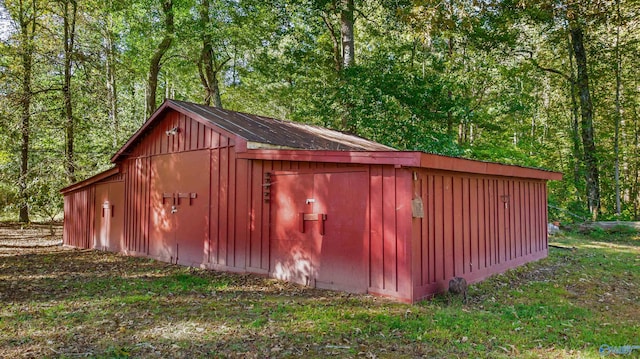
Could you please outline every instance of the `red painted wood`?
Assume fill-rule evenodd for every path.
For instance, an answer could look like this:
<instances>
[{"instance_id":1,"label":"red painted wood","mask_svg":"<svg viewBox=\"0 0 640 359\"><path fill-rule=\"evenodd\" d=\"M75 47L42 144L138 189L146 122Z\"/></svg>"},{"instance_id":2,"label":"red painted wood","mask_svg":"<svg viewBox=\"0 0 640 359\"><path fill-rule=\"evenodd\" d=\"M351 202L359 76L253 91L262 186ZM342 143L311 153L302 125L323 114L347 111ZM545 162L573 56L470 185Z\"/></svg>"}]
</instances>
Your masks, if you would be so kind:
<instances>
[{"instance_id":1,"label":"red painted wood","mask_svg":"<svg viewBox=\"0 0 640 359\"><path fill-rule=\"evenodd\" d=\"M397 297L412 298L413 286L411 267L412 255L411 249L412 229L411 224L412 212L410 204L412 197L411 183L412 181L412 172L405 169L395 169L396 185L396 197L397 203L395 216L396 216L397 267L396 283Z\"/></svg>"},{"instance_id":2,"label":"red painted wood","mask_svg":"<svg viewBox=\"0 0 640 359\"><path fill-rule=\"evenodd\" d=\"M261 253L261 271L269 271L270 257L270 241L271 237L269 235L271 222L270 207L273 200L273 194L270 192L269 202L262 202L260 208L262 212L262 222L261 226L262 230L261 241L262 248ZM273 161L264 161L262 173L263 178L268 171L271 176L273 170ZM260 191L264 190L261 186Z\"/></svg>"},{"instance_id":3,"label":"red painted wood","mask_svg":"<svg viewBox=\"0 0 640 359\"><path fill-rule=\"evenodd\" d=\"M412 229L413 235L412 240L413 244L411 252L414 257L412 271L418 275L414 279L417 285L424 285L428 283L428 271L425 267L428 262L428 241L422 241L421 239L428 236L427 227L422 219L412 215L413 218L412 223L413 228ZM416 178L413 184L414 191L412 200L421 199L423 196L426 179L422 176L418 176L418 172L414 172ZM423 202L423 215L428 217L428 209Z\"/></svg>"},{"instance_id":4,"label":"red painted wood","mask_svg":"<svg viewBox=\"0 0 640 359\"><path fill-rule=\"evenodd\" d=\"M94 211L93 206L93 197L94 190L91 186L87 188L67 193L65 197L65 212L63 242L66 245L81 248L91 248L92 243L90 242L93 232Z\"/></svg>"},{"instance_id":5,"label":"red painted wood","mask_svg":"<svg viewBox=\"0 0 640 359\"><path fill-rule=\"evenodd\" d=\"M248 160L235 160L235 151L231 151L234 157L233 163L235 163L235 197L233 201L236 204L232 208L234 216L233 222L235 223L234 235L235 241L234 251L235 255L234 262L234 267L241 268L246 268L248 264L247 262L248 256L248 245L250 220L251 212L249 208L250 204L250 190L251 180Z\"/></svg>"},{"instance_id":6,"label":"red painted wood","mask_svg":"<svg viewBox=\"0 0 640 359\"><path fill-rule=\"evenodd\" d=\"M468 183L469 185L469 237L470 241L469 250L469 255L468 272L477 271L480 267L480 257L479 253L480 241L480 232L479 223L480 211L478 205L478 178L470 178Z\"/></svg>"},{"instance_id":7,"label":"red painted wood","mask_svg":"<svg viewBox=\"0 0 640 359\"><path fill-rule=\"evenodd\" d=\"M498 248L499 238L497 220L498 213L497 206L497 185L495 179L490 179L488 182L488 202L489 206L487 210L489 215L489 234L488 238L489 266L499 264L497 253L498 255Z\"/></svg>"},{"instance_id":8,"label":"red painted wood","mask_svg":"<svg viewBox=\"0 0 640 359\"><path fill-rule=\"evenodd\" d=\"M548 250L548 233L546 228L548 221L549 223L548 216L548 210L547 212L548 207L547 190L547 186L545 182L543 182L539 185L541 185L541 195L543 199L543 203L541 211L543 212L544 219L543 224L545 228L544 235L543 233L544 242L543 247L543 251L547 252Z\"/></svg>"},{"instance_id":9,"label":"red painted wood","mask_svg":"<svg viewBox=\"0 0 640 359\"><path fill-rule=\"evenodd\" d=\"M220 183L220 174L221 170L220 165L220 156L221 148L211 150L211 167L210 194L211 193L209 210L210 218L210 234L208 258L208 262L211 264L220 264L220 220L220 195L223 188Z\"/></svg>"},{"instance_id":10,"label":"red painted wood","mask_svg":"<svg viewBox=\"0 0 640 359\"><path fill-rule=\"evenodd\" d=\"M508 178L485 178L468 174L441 172L433 174L426 170L419 170L418 177L420 191L413 191L425 201L425 215L420 226L412 227L421 234L412 238L423 242L419 245L414 245L413 269L423 271L419 275L414 273L413 301L445 289L451 275L462 275L469 281L476 281L514 266L546 256L546 189L543 182ZM429 252L432 247L434 251L434 259L424 254ZM527 252L524 243L532 243L531 249ZM453 259L446 258L451 249Z\"/></svg>"},{"instance_id":11,"label":"red painted wood","mask_svg":"<svg viewBox=\"0 0 640 359\"><path fill-rule=\"evenodd\" d=\"M149 240L149 255L159 259L185 265L196 266L205 262L205 244L208 240L208 228L209 182L208 178L210 171L207 165L209 161L209 151L198 151L158 156L152 161L151 200L150 204L152 225ZM168 194L169 200L164 199Z\"/></svg>"},{"instance_id":12,"label":"red painted wood","mask_svg":"<svg viewBox=\"0 0 640 359\"><path fill-rule=\"evenodd\" d=\"M477 203L478 215L478 264L477 269L481 270L487 266L487 240L488 236L487 234L486 199L486 181L481 178L477 178L478 186L478 205Z\"/></svg>"},{"instance_id":13,"label":"red painted wood","mask_svg":"<svg viewBox=\"0 0 640 359\"><path fill-rule=\"evenodd\" d=\"M398 254L398 245L396 215L396 204L395 169L390 166L383 166L382 186L383 204L383 227L382 231L383 237L383 245L382 249L383 253L383 290L394 292L398 290L397 276Z\"/></svg>"},{"instance_id":14,"label":"red painted wood","mask_svg":"<svg viewBox=\"0 0 640 359\"><path fill-rule=\"evenodd\" d=\"M464 223L465 219L464 216L463 195L462 178L458 177L453 177L452 182L453 210L451 218L450 216L453 227L453 247L452 249L453 253L452 258L453 276L461 276L464 271L464 263L463 265L464 257Z\"/></svg>"},{"instance_id":15,"label":"red painted wood","mask_svg":"<svg viewBox=\"0 0 640 359\"><path fill-rule=\"evenodd\" d=\"M520 257L523 255L522 246L522 240L523 236L521 224L522 213L522 209L520 200L521 186L521 181L513 181L513 216L514 214L513 223L514 232L513 230L514 241L514 258Z\"/></svg>"},{"instance_id":16,"label":"red painted wood","mask_svg":"<svg viewBox=\"0 0 640 359\"><path fill-rule=\"evenodd\" d=\"M249 209L249 221L247 255L247 267L259 270L263 269L262 268L262 205L264 201L264 192L270 192L270 187L263 186L265 177L263 171L263 161L249 161L250 170L250 183L248 191L250 204Z\"/></svg>"},{"instance_id":17,"label":"red painted wood","mask_svg":"<svg viewBox=\"0 0 640 359\"><path fill-rule=\"evenodd\" d=\"M219 192L218 199L219 203L218 222L218 239L219 239L217 263L224 266L229 266L228 258L229 244L228 218L230 174L229 171L229 165L228 152L227 148L222 148L219 153L220 158L219 175Z\"/></svg>"},{"instance_id":18,"label":"red painted wood","mask_svg":"<svg viewBox=\"0 0 640 359\"><path fill-rule=\"evenodd\" d=\"M443 202L443 212L442 216L443 230L443 246L444 246L442 267L443 265L443 274L442 279L451 278L454 276L454 255L453 242L454 238L453 207L453 178L450 176L443 176L442 180Z\"/></svg>"},{"instance_id":19,"label":"red painted wood","mask_svg":"<svg viewBox=\"0 0 640 359\"><path fill-rule=\"evenodd\" d=\"M436 204L438 201L435 194L435 178L432 174L428 176L427 189L423 193L423 200L430 199L424 203L428 210L427 224L428 228L428 236L424 237L428 241L427 245L429 253L427 267L429 271L428 278L428 283L432 283L436 281L436 245L437 241L436 234Z\"/></svg>"},{"instance_id":20,"label":"red painted wood","mask_svg":"<svg viewBox=\"0 0 640 359\"><path fill-rule=\"evenodd\" d=\"M463 254L461 263L462 269L461 275L462 274L468 273L471 269L473 261L471 257L471 248L473 243L473 239L471 233L471 219L470 210L471 206L470 187L470 179L467 177L463 177L462 180L463 189L462 202L463 210L462 214L463 224L463 241L462 239Z\"/></svg>"},{"instance_id":21,"label":"red painted wood","mask_svg":"<svg viewBox=\"0 0 640 359\"><path fill-rule=\"evenodd\" d=\"M370 242L370 246L371 250L369 254L369 285L371 289L384 290L384 253L383 248L384 229L383 185L382 166L370 166L370 201L371 205L369 211L371 219Z\"/></svg>"},{"instance_id":22,"label":"red painted wood","mask_svg":"<svg viewBox=\"0 0 640 359\"><path fill-rule=\"evenodd\" d=\"M178 247L178 263L183 265L196 266L206 262L205 250L204 245L209 240L209 223L208 212L210 195L209 190L209 180L210 170L208 166L210 153L206 151L198 151L174 155L177 159L177 166L172 170L178 172L174 174L176 180L173 186L178 194L177 211L174 215L177 217L176 234L176 240ZM180 198L183 193L187 196L184 200Z\"/></svg>"},{"instance_id":23,"label":"red painted wood","mask_svg":"<svg viewBox=\"0 0 640 359\"><path fill-rule=\"evenodd\" d=\"M545 180L560 176L550 172L409 152L360 152L288 150L248 150L240 138L195 119L189 114L166 107L113 158L120 162L114 173L123 173L122 194L122 223L109 222L95 216L104 200L117 201L101 175L65 189L65 244L89 248L88 238L97 240L95 245L118 251L112 238L115 228L120 227L124 237L122 250L131 254L161 257L166 243L168 260L177 256L179 263L228 270L257 272L320 287L372 292L406 301L413 301L445 289L449 279L456 274L473 281L547 255ZM159 224L169 214L157 203L165 189L172 193L198 193L193 210L180 208L178 214L190 213L186 219L174 214L168 221L167 231ZM277 180L267 203L264 198L266 172L275 173ZM413 218L410 201L418 197L423 200L424 218ZM305 233L299 231L297 211L327 220L305 221ZM297 203L308 199L318 200L309 205ZM175 135L165 132L177 126L179 130ZM278 193L296 204L278 197ZM290 211L297 217L287 218Z\"/></svg>"},{"instance_id":24,"label":"red painted wood","mask_svg":"<svg viewBox=\"0 0 640 359\"><path fill-rule=\"evenodd\" d=\"M148 200L150 165L150 157L144 157L128 160L126 164L125 197L125 238L126 250L135 254L143 255L147 254L148 248L149 204Z\"/></svg>"},{"instance_id":25,"label":"red painted wood","mask_svg":"<svg viewBox=\"0 0 640 359\"><path fill-rule=\"evenodd\" d=\"M496 196L497 220L498 243L497 244L497 263L501 263L506 261L507 244L506 233L508 232L507 228L506 215L506 207L507 203L505 198L506 194L503 180L496 180L497 189L496 190Z\"/></svg>"},{"instance_id":26,"label":"red painted wood","mask_svg":"<svg viewBox=\"0 0 640 359\"><path fill-rule=\"evenodd\" d=\"M229 167L229 171L227 181L229 184L229 192L227 196L227 201L226 205L227 211L227 266L232 267L238 267L236 264L236 230L235 221L236 195L236 182L238 178L236 175L236 169L235 152L233 148L227 147L225 153L228 159Z\"/></svg>"},{"instance_id":27,"label":"red painted wood","mask_svg":"<svg viewBox=\"0 0 640 359\"><path fill-rule=\"evenodd\" d=\"M97 183L95 187L94 214L95 220L94 233L91 247L97 249L118 252L122 249L122 244L124 217L124 181L115 182Z\"/></svg>"},{"instance_id":28,"label":"red painted wood","mask_svg":"<svg viewBox=\"0 0 640 359\"><path fill-rule=\"evenodd\" d=\"M312 203L307 203L306 199L313 198L313 174L304 174L294 175L284 174L276 175L277 171L271 176L273 177L271 212L272 223L270 237L271 237L270 258L270 276L311 286L317 275L317 256L319 252L318 233L310 228L303 233L300 229L299 213L309 213L313 212Z\"/></svg>"},{"instance_id":29,"label":"red painted wood","mask_svg":"<svg viewBox=\"0 0 640 359\"><path fill-rule=\"evenodd\" d=\"M444 207L445 203L444 193L445 194L443 179L443 176L438 175L434 177L434 187L432 195L430 197L434 203L434 221L433 225L435 230L434 235L434 254L435 258L434 263L435 270L434 271L434 281L440 281L445 279L445 216L446 216Z\"/></svg>"},{"instance_id":30,"label":"red painted wood","mask_svg":"<svg viewBox=\"0 0 640 359\"><path fill-rule=\"evenodd\" d=\"M366 270L366 245L368 229L366 225L368 187L361 184L367 182L369 173L361 170L351 172L332 172L326 173L316 172L314 176L314 188L313 199L317 200L313 204L312 213L325 214L328 218L324 221L316 221L320 225L324 224L324 230L315 233L320 239L321 245L317 263L317 269L316 286L322 288L346 290L353 292L366 292L368 285Z\"/></svg>"}]
</instances>

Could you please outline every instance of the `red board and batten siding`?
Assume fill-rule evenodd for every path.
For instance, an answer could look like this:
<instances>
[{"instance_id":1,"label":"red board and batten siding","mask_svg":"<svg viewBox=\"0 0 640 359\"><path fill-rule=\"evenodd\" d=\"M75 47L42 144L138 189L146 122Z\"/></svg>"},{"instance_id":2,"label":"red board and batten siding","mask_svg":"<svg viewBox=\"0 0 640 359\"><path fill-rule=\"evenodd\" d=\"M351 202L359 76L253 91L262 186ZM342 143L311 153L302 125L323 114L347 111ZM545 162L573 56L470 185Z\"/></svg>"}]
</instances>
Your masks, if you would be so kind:
<instances>
[{"instance_id":1,"label":"red board and batten siding","mask_svg":"<svg viewBox=\"0 0 640 359\"><path fill-rule=\"evenodd\" d=\"M121 193L115 196L118 203L114 207L102 208L104 201L103 194L113 187L119 189L123 188L123 177L119 175L117 169L111 169L71 187L65 194L64 207L64 221L63 244L80 248L90 248L99 247L102 237L106 234L99 232L105 228L99 228L105 220L100 217L109 216L109 222L119 226L111 234L117 238L122 232L122 200Z\"/></svg>"},{"instance_id":2,"label":"red board and batten siding","mask_svg":"<svg viewBox=\"0 0 640 359\"><path fill-rule=\"evenodd\" d=\"M246 255L242 258L244 266L235 265L235 270L245 269L249 272L267 274L270 269L270 245L272 220L271 207L274 199L269 186L265 186L267 177L274 176L284 173L298 173L303 174L333 172L340 172L341 167L349 172L348 167L354 167L346 164L288 161L248 160L243 159L237 159L237 188L245 189L242 194L236 195L236 202L238 209L236 213L236 230L235 241L242 243L243 252L235 255ZM212 219L215 220L215 213L212 212ZM240 178L250 179L245 182Z\"/></svg>"},{"instance_id":3,"label":"red board and batten siding","mask_svg":"<svg viewBox=\"0 0 640 359\"><path fill-rule=\"evenodd\" d=\"M370 236L369 273L370 277L369 292L376 294L399 298L410 302L412 289L410 280L411 276L410 258L411 252L411 172L391 165L370 165L370 171L369 189L370 195L370 217L371 227Z\"/></svg>"},{"instance_id":4,"label":"red board and batten siding","mask_svg":"<svg viewBox=\"0 0 640 359\"><path fill-rule=\"evenodd\" d=\"M455 276L465 277L469 281L474 282L532 260L543 258L547 255L546 212L546 181L518 178L486 176L417 169L413 196L421 198L424 205L424 217L413 219L413 259L414 285L413 301L446 289L449 279Z\"/></svg>"},{"instance_id":5,"label":"red board and batten siding","mask_svg":"<svg viewBox=\"0 0 640 359\"><path fill-rule=\"evenodd\" d=\"M234 151L230 139L197 121L175 111L169 111L161 121L144 136L140 140L123 164L123 170L127 183L125 191L126 204L125 211L125 243L127 253L135 255L147 255L149 250L149 238L151 218L151 174L152 161L162 161L164 155L194 151L211 151L211 157L225 161ZM217 186L211 188L212 199L217 200L211 204L218 205L218 198L226 198L228 187L229 175L228 168L223 168L217 179ZM182 175L198 176L200 168L192 168L193 172ZM176 127L180 129L175 135L167 135L167 132ZM226 228L215 223L210 223L211 227ZM214 170L212 159L212 177L217 174ZM209 249L209 243L205 243L205 248Z\"/></svg>"},{"instance_id":6,"label":"red board and batten siding","mask_svg":"<svg viewBox=\"0 0 640 359\"><path fill-rule=\"evenodd\" d=\"M63 244L80 248L91 248L94 230L95 212L93 208L95 187L91 186L70 193L65 195L64 208L64 215L65 221L63 235Z\"/></svg>"},{"instance_id":7,"label":"red board and batten siding","mask_svg":"<svg viewBox=\"0 0 640 359\"><path fill-rule=\"evenodd\" d=\"M244 138L165 106L113 158L117 167L65 189L65 244L83 248L93 248L98 235L114 232L122 245L106 246L108 250L120 250L131 255L148 256L177 263L230 271L259 273L321 287L375 293L411 303L445 289L450 278L459 275L472 282L546 255L546 180L561 178L560 174L525 168L425 154L420 152L248 149ZM115 212L124 219L102 220L95 215L107 202L116 204ZM120 196L111 197L111 187L100 183L115 175L120 182ZM105 223L123 227L114 231L98 229ZM292 253L296 251L310 266L303 267ZM422 211L416 212L416 198L422 201Z\"/></svg>"}]
</instances>

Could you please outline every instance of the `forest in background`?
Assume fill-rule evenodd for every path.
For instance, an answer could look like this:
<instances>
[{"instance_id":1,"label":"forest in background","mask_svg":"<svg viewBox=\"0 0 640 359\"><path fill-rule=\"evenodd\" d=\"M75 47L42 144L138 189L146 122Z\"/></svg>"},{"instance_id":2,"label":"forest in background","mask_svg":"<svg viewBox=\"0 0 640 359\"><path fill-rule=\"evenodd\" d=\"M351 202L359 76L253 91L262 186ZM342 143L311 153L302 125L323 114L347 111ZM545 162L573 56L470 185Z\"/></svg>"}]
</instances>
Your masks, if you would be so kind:
<instances>
[{"instance_id":1,"label":"forest in background","mask_svg":"<svg viewBox=\"0 0 640 359\"><path fill-rule=\"evenodd\" d=\"M62 213L62 199L58 189L111 167L109 159L167 97L229 109L319 125L350 132L397 148L563 171L564 180L549 183L549 219L567 221L598 219L637 220L640 216L640 64L640 1L516 0L171 0L0 0L0 218L11 220L53 219Z\"/></svg>"}]
</instances>

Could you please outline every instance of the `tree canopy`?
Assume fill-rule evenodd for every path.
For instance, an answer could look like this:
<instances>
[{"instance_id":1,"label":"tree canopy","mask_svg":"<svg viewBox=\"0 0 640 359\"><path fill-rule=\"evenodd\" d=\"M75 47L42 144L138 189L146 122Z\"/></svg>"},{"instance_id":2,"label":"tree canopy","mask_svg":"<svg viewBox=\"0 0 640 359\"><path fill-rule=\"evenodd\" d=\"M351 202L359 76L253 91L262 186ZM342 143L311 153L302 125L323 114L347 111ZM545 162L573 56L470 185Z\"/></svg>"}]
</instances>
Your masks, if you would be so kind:
<instances>
[{"instance_id":1,"label":"tree canopy","mask_svg":"<svg viewBox=\"0 0 640 359\"><path fill-rule=\"evenodd\" d=\"M28 222L32 218L53 218L62 211L57 189L110 167L109 158L150 115L164 98L174 98L274 117L317 124L357 134L394 147L527 166L541 167L565 173L565 180L550 184L550 217L560 219L638 219L640 215L640 144L638 62L640 38L637 0L581 2L573 0L526 2L507 0L471 1L449 0L276 0L271 2L224 0L0 0L0 142L0 203L4 217Z\"/></svg>"}]
</instances>

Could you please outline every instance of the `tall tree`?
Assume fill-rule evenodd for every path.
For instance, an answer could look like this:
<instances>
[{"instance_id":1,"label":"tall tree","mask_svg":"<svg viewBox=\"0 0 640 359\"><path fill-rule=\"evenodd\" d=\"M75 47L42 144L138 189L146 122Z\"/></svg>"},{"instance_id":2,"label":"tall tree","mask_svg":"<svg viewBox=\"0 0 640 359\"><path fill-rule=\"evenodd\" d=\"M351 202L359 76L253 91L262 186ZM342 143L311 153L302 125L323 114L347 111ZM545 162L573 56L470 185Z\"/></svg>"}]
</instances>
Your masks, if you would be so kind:
<instances>
[{"instance_id":1,"label":"tall tree","mask_svg":"<svg viewBox=\"0 0 640 359\"><path fill-rule=\"evenodd\" d=\"M620 49L620 39L622 20L620 6L620 0L616 0L616 30L614 54L615 60L615 85L616 89L615 96L615 105L616 109L614 129L614 154L615 158L614 169L615 192L616 210L616 216L620 217L621 213L620 163L620 126L622 119L621 88L621 77L622 59Z\"/></svg>"},{"instance_id":2,"label":"tall tree","mask_svg":"<svg viewBox=\"0 0 640 359\"><path fill-rule=\"evenodd\" d=\"M62 92L63 92L66 143L65 146L65 165L68 179L71 184L77 180L75 174L76 168L74 148L75 124L72 101L73 97L72 84L72 74L75 48L76 30L77 4L75 0L63 0L60 5L61 6L63 22L63 42L64 56L63 54L64 68L63 73L64 75Z\"/></svg>"},{"instance_id":3,"label":"tall tree","mask_svg":"<svg viewBox=\"0 0 640 359\"><path fill-rule=\"evenodd\" d=\"M355 50L354 27L354 13L355 11L354 0L341 0L340 19L340 28L342 48L342 68L345 69L355 64Z\"/></svg>"},{"instance_id":4,"label":"tall tree","mask_svg":"<svg viewBox=\"0 0 640 359\"><path fill-rule=\"evenodd\" d=\"M594 114L589 83L587 57L584 45L584 38L582 25L573 20L570 29L571 40L576 61L576 83L579 94L581 113L581 130L585 170L587 189L588 206L593 220L597 219L600 209L600 199L599 176L598 164L596 153L593 119Z\"/></svg>"},{"instance_id":5,"label":"tall tree","mask_svg":"<svg viewBox=\"0 0 640 359\"><path fill-rule=\"evenodd\" d=\"M34 41L38 26L37 22L40 10L37 5L37 0L18 0L16 12L14 16L17 20L19 31L19 54L22 67L20 75L21 79L21 84L19 96L20 106L20 115L21 119L20 126L21 139L20 150L20 171L18 180L19 200L19 222L29 222L29 213L27 187L27 178L29 170L30 137L31 103L33 94L32 89L32 77L35 45Z\"/></svg>"},{"instance_id":6,"label":"tall tree","mask_svg":"<svg viewBox=\"0 0 640 359\"><path fill-rule=\"evenodd\" d=\"M115 41L116 37L114 25L114 18L112 6L106 6L103 13L105 24L103 38L104 36L105 67L106 73L106 81L105 81L107 93L108 113L113 130L113 146L117 147L119 140L120 125L118 111L118 92L116 75L117 53ZM111 5L111 1L108 3Z\"/></svg>"},{"instance_id":7,"label":"tall tree","mask_svg":"<svg viewBox=\"0 0 640 359\"><path fill-rule=\"evenodd\" d=\"M155 111L157 107L156 96L158 84L158 78L161 67L162 58L169 49L173 41L175 33L173 1L171 0L162 0L162 12L164 16L164 36L160 43L157 47L150 60L147 83L146 104L147 114L150 115Z\"/></svg>"},{"instance_id":8,"label":"tall tree","mask_svg":"<svg viewBox=\"0 0 640 359\"><path fill-rule=\"evenodd\" d=\"M214 31L212 24L212 20L210 16L210 4L209 0L202 0L199 6L200 26L202 41L202 48L199 60L197 63L199 76L205 91L204 104L209 105L213 104L214 107L222 108L222 102L220 92L219 75L225 64L231 60L231 57L227 56L219 60L214 50L213 39L211 32Z\"/></svg>"}]
</instances>

